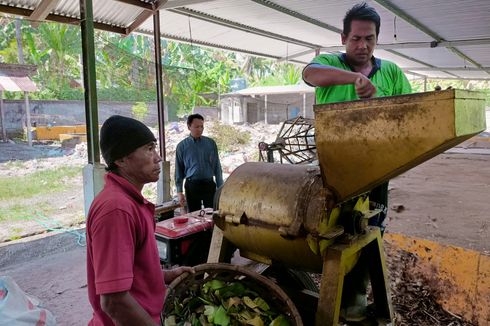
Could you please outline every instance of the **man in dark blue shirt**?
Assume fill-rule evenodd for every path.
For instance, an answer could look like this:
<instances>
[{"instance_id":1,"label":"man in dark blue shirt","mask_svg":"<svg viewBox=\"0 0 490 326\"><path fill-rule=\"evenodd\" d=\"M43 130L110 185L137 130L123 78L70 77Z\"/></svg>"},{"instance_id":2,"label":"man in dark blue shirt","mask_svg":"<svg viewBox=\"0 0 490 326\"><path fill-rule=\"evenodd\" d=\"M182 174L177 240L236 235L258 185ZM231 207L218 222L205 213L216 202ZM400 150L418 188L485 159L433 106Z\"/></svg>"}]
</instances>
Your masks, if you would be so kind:
<instances>
[{"instance_id":1,"label":"man in dark blue shirt","mask_svg":"<svg viewBox=\"0 0 490 326\"><path fill-rule=\"evenodd\" d=\"M204 119L202 115L198 114L191 114L187 120L187 125L190 132L190 135L179 143L176 149L175 172L175 182L180 204L184 206L186 202L190 212L201 209L201 203L205 208L212 207L216 188L223 184L222 170L219 158L217 146L214 140L208 137L202 136L204 128ZM185 178L185 197L183 190L183 182Z\"/></svg>"}]
</instances>

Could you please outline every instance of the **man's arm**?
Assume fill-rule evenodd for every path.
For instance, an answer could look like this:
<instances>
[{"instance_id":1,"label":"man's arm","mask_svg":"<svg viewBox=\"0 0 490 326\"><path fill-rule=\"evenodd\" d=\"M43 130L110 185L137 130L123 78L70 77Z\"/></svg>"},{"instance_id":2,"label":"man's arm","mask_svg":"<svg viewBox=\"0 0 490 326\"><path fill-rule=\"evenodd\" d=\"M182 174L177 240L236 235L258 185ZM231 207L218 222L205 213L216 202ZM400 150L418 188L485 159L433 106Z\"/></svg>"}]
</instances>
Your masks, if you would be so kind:
<instances>
[{"instance_id":1,"label":"man's arm","mask_svg":"<svg viewBox=\"0 0 490 326\"><path fill-rule=\"evenodd\" d=\"M145 311L129 293L126 291L122 292L101 295L101 308L118 326L131 325L148 325L155 326L156 324L149 314Z\"/></svg>"},{"instance_id":2,"label":"man's arm","mask_svg":"<svg viewBox=\"0 0 490 326\"><path fill-rule=\"evenodd\" d=\"M220 162L219 154L217 146L215 141L213 140L214 149L215 155L215 163L214 168L213 168L216 181L216 186L219 187L223 184L222 168Z\"/></svg>"},{"instance_id":3,"label":"man's arm","mask_svg":"<svg viewBox=\"0 0 490 326\"><path fill-rule=\"evenodd\" d=\"M176 189L179 200L180 205L184 207L185 201L185 197L183 191L183 182L185 175L185 168L183 158L183 149L181 144L178 144L176 149L175 162L175 181Z\"/></svg>"},{"instance_id":4,"label":"man's arm","mask_svg":"<svg viewBox=\"0 0 490 326\"><path fill-rule=\"evenodd\" d=\"M337 85L355 84L356 92L360 98L366 98L374 96L376 92L376 88L368 78L362 74L333 67L314 63L307 66L303 71L303 77L304 81L313 86L318 87L325 87Z\"/></svg>"},{"instance_id":5,"label":"man's arm","mask_svg":"<svg viewBox=\"0 0 490 326\"><path fill-rule=\"evenodd\" d=\"M319 64L309 64L303 71L303 79L308 83L314 86L319 87L324 87L336 85L350 84L354 84L357 79L363 76L362 74L354 72L348 71L333 67Z\"/></svg>"}]
</instances>

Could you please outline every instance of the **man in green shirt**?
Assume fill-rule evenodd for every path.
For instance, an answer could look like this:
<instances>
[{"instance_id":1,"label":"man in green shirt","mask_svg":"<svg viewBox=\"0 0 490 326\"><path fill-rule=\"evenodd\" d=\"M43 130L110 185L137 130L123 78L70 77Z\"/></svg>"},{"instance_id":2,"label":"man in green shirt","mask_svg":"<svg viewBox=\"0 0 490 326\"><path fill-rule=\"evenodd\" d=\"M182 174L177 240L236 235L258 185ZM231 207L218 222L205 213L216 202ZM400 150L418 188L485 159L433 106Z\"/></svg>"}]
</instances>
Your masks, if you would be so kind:
<instances>
[{"instance_id":1,"label":"man in green shirt","mask_svg":"<svg viewBox=\"0 0 490 326\"><path fill-rule=\"evenodd\" d=\"M375 9L365 3L361 3L351 8L346 14L343 21L343 31L341 35L342 44L345 45L345 53L339 54L323 54L316 57L303 71L303 78L306 83L316 88L316 103L321 104L348 101L374 97L389 96L411 93L411 87L405 75L397 65L389 61L376 58L372 55L376 46L380 28L380 18ZM367 307L366 291L368 280L368 271L366 257L361 256L358 263L350 273L345 277L342 304L342 316L348 321L357 321L365 319ZM383 210L379 217L370 220L370 224L377 226L384 230L383 222L387 213L388 189L388 182L370 191L370 198L372 205Z\"/></svg>"}]
</instances>

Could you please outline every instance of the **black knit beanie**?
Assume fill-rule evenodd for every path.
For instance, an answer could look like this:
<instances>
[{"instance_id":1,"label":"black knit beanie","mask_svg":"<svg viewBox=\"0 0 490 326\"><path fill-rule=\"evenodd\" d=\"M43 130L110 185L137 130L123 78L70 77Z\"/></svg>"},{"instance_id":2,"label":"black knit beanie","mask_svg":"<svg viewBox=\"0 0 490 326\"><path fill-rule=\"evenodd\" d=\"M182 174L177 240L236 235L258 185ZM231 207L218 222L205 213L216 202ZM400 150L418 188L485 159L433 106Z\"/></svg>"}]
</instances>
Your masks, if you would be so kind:
<instances>
[{"instance_id":1,"label":"black knit beanie","mask_svg":"<svg viewBox=\"0 0 490 326\"><path fill-rule=\"evenodd\" d=\"M139 147L157 140L149 128L141 122L137 120L117 115L113 115L105 121L100 130L100 146L103 158L108 166L109 166L117 160L131 153Z\"/></svg>"}]
</instances>

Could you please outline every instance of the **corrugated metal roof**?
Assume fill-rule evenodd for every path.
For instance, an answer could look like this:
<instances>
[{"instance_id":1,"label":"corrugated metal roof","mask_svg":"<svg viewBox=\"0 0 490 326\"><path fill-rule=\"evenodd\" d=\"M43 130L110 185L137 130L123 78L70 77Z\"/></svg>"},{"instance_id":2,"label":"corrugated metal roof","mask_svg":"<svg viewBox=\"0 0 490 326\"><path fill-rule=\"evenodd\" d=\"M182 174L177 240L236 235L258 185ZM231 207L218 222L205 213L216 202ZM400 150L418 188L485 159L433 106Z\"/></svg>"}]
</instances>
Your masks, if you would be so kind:
<instances>
[{"instance_id":1,"label":"corrugated metal roof","mask_svg":"<svg viewBox=\"0 0 490 326\"><path fill-rule=\"evenodd\" d=\"M262 95L287 94L291 94L314 93L314 88L310 86L303 84L297 85L273 86L268 86L252 87L240 90L232 93L224 94L223 96L243 95L247 96L258 95Z\"/></svg>"},{"instance_id":2,"label":"corrugated metal roof","mask_svg":"<svg viewBox=\"0 0 490 326\"><path fill-rule=\"evenodd\" d=\"M34 82L28 77L16 77L0 76L0 91L11 91L15 92L20 91L33 92L38 90Z\"/></svg>"},{"instance_id":3,"label":"corrugated metal roof","mask_svg":"<svg viewBox=\"0 0 490 326\"><path fill-rule=\"evenodd\" d=\"M0 91L23 91L32 92L37 91L36 84L31 80L29 76L36 71L36 67L31 65L27 65L11 64L0 63Z\"/></svg>"},{"instance_id":4,"label":"corrugated metal roof","mask_svg":"<svg viewBox=\"0 0 490 326\"><path fill-rule=\"evenodd\" d=\"M232 50L302 63L307 63L313 58L317 47L323 52L339 51L341 44L339 31L342 27L342 19L346 11L359 1L319 0L214 0L169 0L163 6L160 19L162 36L171 39ZM378 49L374 55L393 61L415 73L433 77L490 78L490 1L486 0L411 0L367 0L369 4L376 8L382 21L379 43L380 48L386 45L389 49ZM94 18L101 28L117 27L122 34L141 16L149 18L135 31L150 34L154 28L150 11L124 2L129 0L93 0ZM0 0L0 11L23 15L27 15L40 4L42 0ZM51 13L60 16L79 18L79 0L60 0ZM157 3L147 0L134 2L146 6ZM463 41L479 39L470 46ZM479 72L465 70L465 67L478 68ZM448 72L447 68L462 68Z\"/></svg>"}]
</instances>

